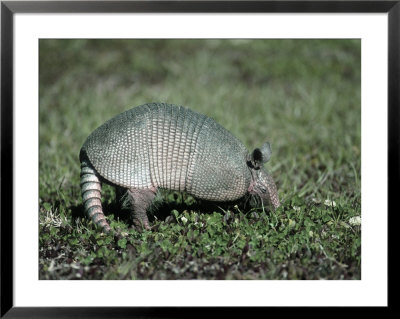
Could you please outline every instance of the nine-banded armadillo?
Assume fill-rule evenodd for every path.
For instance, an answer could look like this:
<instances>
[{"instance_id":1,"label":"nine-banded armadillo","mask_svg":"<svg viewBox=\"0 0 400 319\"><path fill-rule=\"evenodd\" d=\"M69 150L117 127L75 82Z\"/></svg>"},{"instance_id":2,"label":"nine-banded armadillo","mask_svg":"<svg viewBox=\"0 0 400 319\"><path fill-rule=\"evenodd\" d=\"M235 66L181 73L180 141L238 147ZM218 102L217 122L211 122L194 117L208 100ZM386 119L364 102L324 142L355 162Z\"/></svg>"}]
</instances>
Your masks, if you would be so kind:
<instances>
[{"instance_id":1,"label":"nine-banded armadillo","mask_svg":"<svg viewBox=\"0 0 400 319\"><path fill-rule=\"evenodd\" d=\"M241 142L228 131L217 123L213 119L181 106L161 103L153 103L139 106L119 114L99 127L87 138L80 151L81 171L81 189L86 214L106 232L111 231L103 213L101 203L101 181L124 188L131 204L132 218L135 225L150 229L146 211L154 198L158 188L180 191L184 191L198 198L211 201L234 201L248 194L253 195L261 199L264 205L271 204L276 209L280 204L275 184L272 178L263 168L263 164L269 160L271 153L269 142L265 143L261 148L257 148L250 154Z\"/></svg>"}]
</instances>

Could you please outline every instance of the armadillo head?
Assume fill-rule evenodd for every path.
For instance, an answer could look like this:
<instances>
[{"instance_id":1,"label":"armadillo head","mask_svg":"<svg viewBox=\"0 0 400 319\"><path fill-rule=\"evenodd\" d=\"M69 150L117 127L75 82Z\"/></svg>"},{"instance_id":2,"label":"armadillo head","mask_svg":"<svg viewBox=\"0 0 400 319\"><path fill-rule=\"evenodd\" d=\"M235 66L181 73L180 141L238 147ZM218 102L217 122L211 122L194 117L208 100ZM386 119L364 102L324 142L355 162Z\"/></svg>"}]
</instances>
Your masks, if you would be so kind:
<instances>
[{"instance_id":1,"label":"armadillo head","mask_svg":"<svg viewBox=\"0 0 400 319\"><path fill-rule=\"evenodd\" d=\"M261 148L256 148L248 157L247 163L249 168L251 172L252 179L248 190L251 195L262 200L264 207L271 203L275 210L279 205L280 207L280 203L275 183L273 179L263 167L263 164L270 160L271 154L271 149L270 145L267 141Z\"/></svg>"}]
</instances>

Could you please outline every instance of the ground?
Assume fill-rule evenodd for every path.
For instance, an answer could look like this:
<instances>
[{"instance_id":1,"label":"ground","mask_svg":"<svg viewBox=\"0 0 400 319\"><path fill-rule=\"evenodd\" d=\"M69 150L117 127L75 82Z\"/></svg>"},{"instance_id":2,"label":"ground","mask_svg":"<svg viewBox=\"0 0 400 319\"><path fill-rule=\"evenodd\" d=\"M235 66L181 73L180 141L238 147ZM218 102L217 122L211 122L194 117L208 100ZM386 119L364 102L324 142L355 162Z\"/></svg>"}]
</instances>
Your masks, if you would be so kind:
<instances>
[{"instance_id":1,"label":"ground","mask_svg":"<svg viewBox=\"0 0 400 319\"><path fill-rule=\"evenodd\" d=\"M359 40L40 40L40 83L39 134L40 141L39 180L39 279L361 279L361 273L361 57L361 44ZM266 211L261 208L247 209L237 206L203 209L200 203L186 194L164 193L164 203L151 215L153 230L140 232L130 228L129 219L116 205L114 188L105 185L103 196L104 211L113 229L117 229L122 235L118 237L101 233L84 215L79 186L79 151L86 137L97 127L113 116L134 106L157 101L184 105L213 118L236 136L251 150L269 140L272 147L272 156L266 167L276 181L282 205L277 211Z\"/></svg>"}]
</instances>

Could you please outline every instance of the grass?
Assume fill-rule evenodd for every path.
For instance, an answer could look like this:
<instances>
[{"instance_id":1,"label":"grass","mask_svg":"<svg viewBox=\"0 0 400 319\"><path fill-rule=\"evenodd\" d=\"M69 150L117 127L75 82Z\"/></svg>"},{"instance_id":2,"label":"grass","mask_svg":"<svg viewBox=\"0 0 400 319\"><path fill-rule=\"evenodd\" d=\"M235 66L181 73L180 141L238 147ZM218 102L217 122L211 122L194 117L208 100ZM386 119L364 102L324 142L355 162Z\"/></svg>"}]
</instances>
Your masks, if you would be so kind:
<instances>
[{"instance_id":1,"label":"grass","mask_svg":"<svg viewBox=\"0 0 400 319\"><path fill-rule=\"evenodd\" d=\"M40 92L39 231L39 279L353 279L361 279L361 105L360 96L361 58L360 41L356 40L40 40ZM129 227L129 219L116 207L114 188L104 185L103 207L112 228L120 230L122 237L100 233L84 215L79 186L79 150L85 139L94 129L113 116L131 107L157 101L181 104L212 117L234 134L251 150L267 141L271 142L273 154L266 166L276 181L282 206L274 212L265 212L262 208L246 209L236 206L204 208L199 201L185 194L164 192L164 205L151 214L153 230L139 232Z\"/></svg>"}]
</instances>

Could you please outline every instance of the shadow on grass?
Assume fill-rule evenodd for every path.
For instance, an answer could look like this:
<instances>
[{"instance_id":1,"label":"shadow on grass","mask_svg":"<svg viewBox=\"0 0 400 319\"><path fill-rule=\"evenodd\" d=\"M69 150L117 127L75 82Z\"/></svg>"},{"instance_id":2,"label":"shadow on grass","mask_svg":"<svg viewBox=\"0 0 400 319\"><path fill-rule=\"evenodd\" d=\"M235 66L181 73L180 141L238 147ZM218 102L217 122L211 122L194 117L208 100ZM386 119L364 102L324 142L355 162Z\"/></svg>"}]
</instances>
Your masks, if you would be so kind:
<instances>
[{"instance_id":1,"label":"shadow on grass","mask_svg":"<svg viewBox=\"0 0 400 319\"><path fill-rule=\"evenodd\" d=\"M153 202L147 213L150 224L157 220L166 222L170 222L169 217L173 217L173 213L174 209L180 213L186 210L189 211L195 211L204 214L211 214L214 212L218 212L225 214L228 210L238 214L240 211L246 213L252 208L249 201L247 201L243 198L235 201L227 202L219 202L196 199L184 193L174 192L167 195L163 195L163 199L158 199ZM123 209L117 200L114 200L110 203L102 203L103 211L105 216L113 215L116 220L119 220L125 223L130 227L133 225L129 209ZM87 217L84 211L84 204L69 206L74 224L77 219L83 219Z\"/></svg>"}]
</instances>

